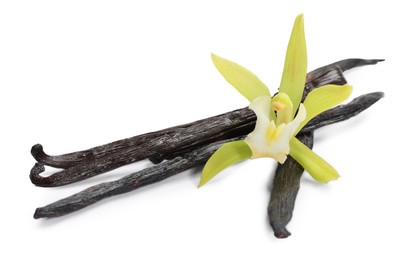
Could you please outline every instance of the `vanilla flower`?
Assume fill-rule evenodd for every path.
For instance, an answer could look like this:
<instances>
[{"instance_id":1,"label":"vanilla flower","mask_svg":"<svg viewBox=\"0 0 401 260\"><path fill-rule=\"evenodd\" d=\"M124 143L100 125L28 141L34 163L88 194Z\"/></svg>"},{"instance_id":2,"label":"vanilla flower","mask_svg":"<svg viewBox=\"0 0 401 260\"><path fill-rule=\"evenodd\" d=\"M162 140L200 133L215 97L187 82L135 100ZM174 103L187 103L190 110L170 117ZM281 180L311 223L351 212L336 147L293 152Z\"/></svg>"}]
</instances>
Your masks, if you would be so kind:
<instances>
[{"instance_id":1,"label":"vanilla flower","mask_svg":"<svg viewBox=\"0 0 401 260\"><path fill-rule=\"evenodd\" d=\"M342 86L334 85L328 85L320 87L310 92L302 104L301 102L307 73L307 57L303 15L301 14L295 20L288 47L279 92L272 98L269 90L259 78L247 69L233 62L212 54L212 61L223 77L245 97L251 102L249 108L253 110L257 117L255 128L244 140L230 142L223 145L212 155L204 167L199 185L200 187L224 169L229 166L245 159L267 157L275 159L280 163L284 163L288 155L292 156L313 178L320 182L326 183L339 177L337 171L323 159L298 140L295 136L312 118L342 102L350 96L353 87L346 84Z\"/></svg>"}]
</instances>

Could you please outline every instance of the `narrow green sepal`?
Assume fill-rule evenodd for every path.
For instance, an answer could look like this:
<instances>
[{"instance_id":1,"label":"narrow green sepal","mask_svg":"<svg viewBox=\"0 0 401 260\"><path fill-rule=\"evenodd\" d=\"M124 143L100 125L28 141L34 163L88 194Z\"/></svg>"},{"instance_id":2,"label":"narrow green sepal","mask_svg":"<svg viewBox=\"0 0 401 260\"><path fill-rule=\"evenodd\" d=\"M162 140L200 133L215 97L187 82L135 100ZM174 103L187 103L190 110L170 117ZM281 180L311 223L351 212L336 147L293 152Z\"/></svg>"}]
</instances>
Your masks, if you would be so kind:
<instances>
[{"instance_id":1,"label":"narrow green sepal","mask_svg":"<svg viewBox=\"0 0 401 260\"><path fill-rule=\"evenodd\" d=\"M283 92L287 94L290 98L293 104L293 115L294 115L299 105L303 95L306 78L307 68L307 52L305 36L304 31L304 21L303 14L301 14L296 17L288 45L286 55L284 67L281 81L280 85L279 92Z\"/></svg>"},{"instance_id":2,"label":"narrow green sepal","mask_svg":"<svg viewBox=\"0 0 401 260\"><path fill-rule=\"evenodd\" d=\"M327 183L330 181L338 179L340 176L336 170L332 166L306 146L295 137L290 140L290 155L318 182Z\"/></svg>"},{"instance_id":3,"label":"narrow green sepal","mask_svg":"<svg viewBox=\"0 0 401 260\"><path fill-rule=\"evenodd\" d=\"M319 114L341 103L347 99L351 94L353 88L349 85L346 84L342 86L336 85L326 85L315 89L309 93L303 103L306 109L306 113L307 115L305 120L300 124L296 133L297 133L313 118Z\"/></svg>"},{"instance_id":4,"label":"narrow green sepal","mask_svg":"<svg viewBox=\"0 0 401 260\"><path fill-rule=\"evenodd\" d=\"M245 97L251 102L256 98L260 96L270 96L269 90L265 84L254 74L247 69L238 64L228 60L220 57L214 54L211 55L214 64L218 70L227 81L235 88Z\"/></svg>"},{"instance_id":5,"label":"narrow green sepal","mask_svg":"<svg viewBox=\"0 0 401 260\"><path fill-rule=\"evenodd\" d=\"M202 186L223 170L229 166L239 162L246 159L251 158L252 152L249 147L244 141L240 140L241 141L235 141L227 143L221 146L209 159L205 165L201 175L200 184L199 182L198 188Z\"/></svg>"}]
</instances>

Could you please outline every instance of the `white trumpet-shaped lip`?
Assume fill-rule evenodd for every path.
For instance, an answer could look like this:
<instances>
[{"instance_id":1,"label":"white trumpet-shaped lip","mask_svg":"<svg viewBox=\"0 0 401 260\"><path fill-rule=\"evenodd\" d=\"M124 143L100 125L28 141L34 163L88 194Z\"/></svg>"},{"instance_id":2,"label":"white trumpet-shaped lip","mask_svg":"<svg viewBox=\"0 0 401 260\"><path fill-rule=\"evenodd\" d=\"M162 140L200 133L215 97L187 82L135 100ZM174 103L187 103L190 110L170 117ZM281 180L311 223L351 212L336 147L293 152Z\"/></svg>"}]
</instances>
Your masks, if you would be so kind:
<instances>
[{"instance_id":1,"label":"white trumpet-shaped lip","mask_svg":"<svg viewBox=\"0 0 401 260\"><path fill-rule=\"evenodd\" d=\"M287 123L282 123L277 126L274 120L270 119L271 107L271 98L268 96L262 96L253 100L250 105L249 108L255 112L257 119L254 131L249 134L244 140L248 145L252 152L252 158L270 157L282 163L284 163L290 151L290 146L289 144L291 139L295 134L299 125L306 117L306 110L303 104L300 104L296 117L291 121Z\"/></svg>"}]
</instances>

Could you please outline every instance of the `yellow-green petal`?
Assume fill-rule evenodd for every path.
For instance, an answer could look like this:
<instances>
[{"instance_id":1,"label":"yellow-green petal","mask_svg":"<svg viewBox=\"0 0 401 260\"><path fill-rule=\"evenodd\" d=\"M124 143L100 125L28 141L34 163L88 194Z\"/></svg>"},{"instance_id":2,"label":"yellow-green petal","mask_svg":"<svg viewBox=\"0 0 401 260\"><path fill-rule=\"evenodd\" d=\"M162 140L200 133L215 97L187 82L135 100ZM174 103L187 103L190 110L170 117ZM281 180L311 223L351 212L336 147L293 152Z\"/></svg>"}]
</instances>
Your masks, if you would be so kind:
<instances>
[{"instance_id":1,"label":"yellow-green petal","mask_svg":"<svg viewBox=\"0 0 401 260\"><path fill-rule=\"evenodd\" d=\"M279 91L287 94L291 98L293 105L293 115L294 115L298 107L301 100L303 94L306 77L307 69L307 53L305 37L304 30L304 21L303 14L296 17L287 49L284 67L281 81Z\"/></svg>"},{"instance_id":2,"label":"yellow-green petal","mask_svg":"<svg viewBox=\"0 0 401 260\"><path fill-rule=\"evenodd\" d=\"M323 159L306 146L295 137L290 140L290 154L310 175L316 180L323 183L327 183L330 181L338 179L340 176L336 170L329 164Z\"/></svg>"},{"instance_id":3,"label":"yellow-green petal","mask_svg":"<svg viewBox=\"0 0 401 260\"><path fill-rule=\"evenodd\" d=\"M256 98L260 96L270 96L269 90L265 84L254 74L245 68L236 63L220 57L214 54L211 55L214 64L218 70L227 81L234 87L245 97L251 102Z\"/></svg>"},{"instance_id":4,"label":"yellow-green petal","mask_svg":"<svg viewBox=\"0 0 401 260\"><path fill-rule=\"evenodd\" d=\"M229 166L236 163L249 158L253 155L249 147L244 141L240 140L241 141L235 141L227 143L223 145L211 156L207 162L204 167L198 187L202 186L223 170Z\"/></svg>"},{"instance_id":5,"label":"yellow-green petal","mask_svg":"<svg viewBox=\"0 0 401 260\"><path fill-rule=\"evenodd\" d=\"M341 103L345 100L351 95L352 89L353 88L349 85L346 84L342 86L336 85L327 85L317 88L310 92L303 103L305 107L307 112L307 116L305 120L300 124L298 128L297 133L314 117L323 112Z\"/></svg>"}]
</instances>

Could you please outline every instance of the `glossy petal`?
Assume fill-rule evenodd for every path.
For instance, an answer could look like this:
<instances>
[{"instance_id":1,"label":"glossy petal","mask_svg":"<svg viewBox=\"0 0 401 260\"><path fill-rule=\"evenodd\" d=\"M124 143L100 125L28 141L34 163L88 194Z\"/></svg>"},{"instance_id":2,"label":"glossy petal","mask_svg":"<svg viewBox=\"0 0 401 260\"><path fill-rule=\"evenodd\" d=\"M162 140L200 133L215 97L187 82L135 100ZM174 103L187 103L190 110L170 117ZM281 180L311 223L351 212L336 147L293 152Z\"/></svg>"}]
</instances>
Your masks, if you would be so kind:
<instances>
[{"instance_id":1,"label":"glossy petal","mask_svg":"<svg viewBox=\"0 0 401 260\"><path fill-rule=\"evenodd\" d=\"M221 146L209 159L205 165L201 177L198 187L202 186L223 170L229 166L236 163L246 159L250 158L252 154L251 150L245 142L241 140L242 141L236 141L227 143Z\"/></svg>"},{"instance_id":2,"label":"glossy petal","mask_svg":"<svg viewBox=\"0 0 401 260\"><path fill-rule=\"evenodd\" d=\"M306 118L299 126L297 133L314 117L323 112L339 104L345 100L349 97L352 91L352 87L346 84L342 86L334 85L328 85L317 88L310 92L303 103L306 108L307 114Z\"/></svg>"},{"instance_id":3,"label":"glossy petal","mask_svg":"<svg viewBox=\"0 0 401 260\"><path fill-rule=\"evenodd\" d=\"M218 70L229 83L233 86L245 97L251 102L256 98L260 96L270 96L269 90L265 84L254 74L245 68L233 62L226 59L220 57L214 54L211 55L214 64Z\"/></svg>"},{"instance_id":4,"label":"glossy petal","mask_svg":"<svg viewBox=\"0 0 401 260\"><path fill-rule=\"evenodd\" d=\"M302 13L296 17L291 35L287 49L286 57L281 81L280 85L279 92L283 92L287 94L291 99L293 104L293 115L294 115L298 107L301 100L304 89L305 82L306 78L307 68L307 54L305 37L304 32L304 21Z\"/></svg>"},{"instance_id":5,"label":"glossy petal","mask_svg":"<svg viewBox=\"0 0 401 260\"><path fill-rule=\"evenodd\" d=\"M330 181L338 179L339 175L337 171L329 164L323 159L306 146L295 137L291 139L290 146L291 147L290 154L314 179L318 181L323 183L327 183Z\"/></svg>"}]
</instances>

